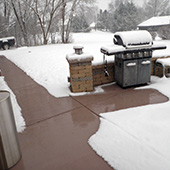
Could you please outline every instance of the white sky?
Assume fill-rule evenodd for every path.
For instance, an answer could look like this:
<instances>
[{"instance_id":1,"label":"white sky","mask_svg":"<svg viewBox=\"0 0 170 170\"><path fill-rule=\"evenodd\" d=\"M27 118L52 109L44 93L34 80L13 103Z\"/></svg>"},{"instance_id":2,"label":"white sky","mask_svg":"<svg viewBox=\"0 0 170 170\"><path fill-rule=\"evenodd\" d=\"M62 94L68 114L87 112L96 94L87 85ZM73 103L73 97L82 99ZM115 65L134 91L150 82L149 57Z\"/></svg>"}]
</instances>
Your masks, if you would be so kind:
<instances>
[{"instance_id":1,"label":"white sky","mask_svg":"<svg viewBox=\"0 0 170 170\"><path fill-rule=\"evenodd\" d=\"M112 0L97 0L97 1L99 8L104 10L107 9L108 5ZM141 6L144 2L144 0L133 0L135 4L137 4Z\"/></svg>"}]
</instances>

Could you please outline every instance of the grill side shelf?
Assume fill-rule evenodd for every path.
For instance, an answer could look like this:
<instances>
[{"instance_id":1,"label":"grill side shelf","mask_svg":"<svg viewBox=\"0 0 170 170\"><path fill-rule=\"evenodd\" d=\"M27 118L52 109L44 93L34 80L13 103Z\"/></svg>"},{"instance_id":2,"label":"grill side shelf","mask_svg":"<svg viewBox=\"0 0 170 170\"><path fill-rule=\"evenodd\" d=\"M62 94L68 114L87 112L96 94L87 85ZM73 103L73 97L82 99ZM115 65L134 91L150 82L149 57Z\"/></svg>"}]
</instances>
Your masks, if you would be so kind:
<instances>
[{"instance_id":1,"label":"grill side shelf","mask_svg":"<svg viewBox=\"0 0 170 170\"><path fill-rule=\"evenodd\" d=\"M155 50L162 50L168 48L165 46L154 46L150 49Z\"/></svg>"},{"instance_id":2,"label":"grill side shelf","mask_svg":"<svg viewBox=\"0 0 170 170\"><path fill-rule=\"evenodd\" d=\"M102 48L100 49L101 53L102 53L109 56L112 55L120 54L133 53L144 52L148 51L152 51L153 49L152 48L148 48L136 49L126 49L122 51L122 50L114 52L110 52ZM159 47L161 48L155 47L154 46L154 50L159 49L166 49L162 47L163 48Z\"/></svg>"},{"instance_id":3,"label":"grill side shelf","mask_svg":"<svg viewBox=\"0 0 170 170\"><path fill-rule=\"evenodd\" d=\"M131 49L127 48L123 50L122 49L120 50L116 50L118 51L111 52L112 50L113 49L107 50L103 48L100 49L101 53L102 53L109 56L112 55L120 54L124 53L122 54L129 53L133 53L142 52L149 51L158 50L162 50L168 48L164 45L153 45L152 47L146 48L140 48L136 49L138 48L133 48Z\"/></svg>"}]
</instances>

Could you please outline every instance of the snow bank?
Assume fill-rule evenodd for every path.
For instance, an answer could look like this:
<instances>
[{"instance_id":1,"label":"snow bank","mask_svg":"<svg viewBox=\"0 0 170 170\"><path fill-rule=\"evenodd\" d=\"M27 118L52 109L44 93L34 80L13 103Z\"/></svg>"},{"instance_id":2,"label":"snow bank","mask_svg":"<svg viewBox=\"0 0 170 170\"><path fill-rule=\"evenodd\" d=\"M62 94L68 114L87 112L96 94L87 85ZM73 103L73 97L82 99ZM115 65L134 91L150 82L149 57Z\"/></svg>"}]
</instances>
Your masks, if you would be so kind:
<instances>
[{"instance_id":1,"label":"snow bank","mask_svg":"<svg viewBox=\"0 0 170 170\"><path fill-rule=\"evenodd\" d=\"M10 92L10 96L13 109L14 116L16 124L17 130L19 132L23 132L25 128L25 122L22 116L21 109L17 102L16 97L9 87L8 86L4 79L4 77L0 76L0 90L6 90Z\"/></svg>"},{"instance_id":2,"label":"snow bank","mask_svg":"<svg viewBox=\"0 0 170 170\"><path fill-rule=\"evenodd\" d=\"M160 63L164 66L170 66L170 58L164 58L160 59L156 59L158 60L156 62Z\"/></svg>"},{"instance_id":3,"label":"snow bank","mask_svg":"<svg viewBox=\"0 0 170 170\"><path fill-rule=\"evenodd\" d=\"M170 41L168 40L162 40L160 41L154 41L154 46L156 47L158 45L162 44L162 46L166 45L167 47L167 48L163 50L159 50L153 51L153 58L156 57L163 57L164 56L165 57L170 56Z\"/></svg>"},{"instance_id":4,"label":"snow bank","mask_svg":"<svg viewBox=\"0 0 170 170\"><path fill-rule=\"evenodd\" d=\"M113 45L102 46L101 49L105 51L109 54L117 53L118 52L122 52L126 50L126 48L122 46L118 45L111 44Z\"/></svg>"},{"instance_id":5,"label":"snow bank","mask_svg":"<svg viewBox=\"0 0 170 170\"><path fill-rule=\"evenodd\" d=\"M170 138L170 116L169 112L170 108L170 101L162 104L156 104L122 110L101 114L102 118L100 119L101 123L98 132L89 139L89 143L93 149L109 163L113 167L118 170L157 170L170 170L170 144L169 146ZM163 79L152 77L152 85L148 86L140 88L140 89L147 88L153 88L158 90L170 98L170 79L165 78L161 78Z\"/></svg>"},{"instance_id":6,"label":"snow bank","mask_svg":"<svg viewBox=\"0 0 170 170\"><path fill-rule=\"evenodd\" d=\"M90 54L86 53L78 54L73 53L71 54L66 55L67 60L75 61L78 62L76 61L87 60L93 60L93 56Z\"/></svg>"}]
</instances>

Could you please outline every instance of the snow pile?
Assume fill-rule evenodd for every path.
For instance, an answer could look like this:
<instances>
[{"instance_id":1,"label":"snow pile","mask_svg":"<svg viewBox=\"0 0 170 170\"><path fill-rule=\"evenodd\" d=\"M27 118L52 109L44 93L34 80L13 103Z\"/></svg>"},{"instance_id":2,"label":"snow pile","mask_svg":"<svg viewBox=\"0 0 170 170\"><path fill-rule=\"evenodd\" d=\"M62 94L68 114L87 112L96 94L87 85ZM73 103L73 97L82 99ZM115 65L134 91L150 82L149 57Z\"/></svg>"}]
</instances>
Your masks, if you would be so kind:
<instances>
[{"instance_id":1,"label":"snow pile","mask_svg":"<svg viewBox=\"0 0 170 170\"><path fill-rule=\"evenodd\" d=\"M126 50L125 47L119 45L115 45L113 44L111 45L103 46L102 45L101 50L105 51L108 55L116 53L125 51Z\"/></svg>"},{"instance_id":2,"label":"snow pile","mask_svg":"<svg viewBox=\"0 0 170 170\"><path fill-rule=\"evenodd\" d=\"M96 152L101 156L113 167L118 170L161 170L169 170L170 168L170 129L170 116L169 112L170 108L170 101L162 104L158 104L150 105L112 112L101 114L101 123L98 132L89 139L89 143ZM170 98L170 79L165 78L159 79L161 78L152 77L152 83L150 86L142 87L143 88L153 88L158 90Z\"/></svg>"},{"instance_id":3,"label":"snow pile","mask_svg":"<svg viewBox=\"0 0 170 170\"><path fill-rule=\"evenodd\" d=\"M22 116L21 109L17 102L16 97L9 87L8 86L4 79L4 77L0 76L0 90L6 90L10 92L10 96L13 109L14 116L16 124L17 130L19 132L23 132L25 128L25 122Z\"/></svg>"},{"instance_id":4,"label":"snow pile","mask_svg":"<svg viewBox=\"0 0 170 170\"><path fill-rule=\"evenodd\" d=\"M152 49L155 49L162 48L163 51L163 49L166 50L167 46L165 43L163 43L159 40L155 41L154 40L152 47Z\"/></svg>"},{"instance_id":5,"label":"snow pile","mask_svg":"<svg viewBox=\"0 0 170 170\"><path fill-rule=\"evenodd\" d=\"M164 40L160 41L154 41L154 43L153 47L156 47L161 45L161 43L163 47L165 44L167 48L163 50L159 50L153 51L153 57L163 57L164 56L165 57L170 56L170 41L168 40Z\"/></svg>"},{"instance_id":6,"label":"snow pile","mask_svg":"<svg viewBox=\"0 0 170 170\"><path fill-rule=\"evenodd\" d=\"M160 63L164 66L170 66L170 58L164 58L160 59L156 59L158 60L156 62Z\"/></svg>"},{"instance_id":7,"label":"snow pile","mask_svg":"<svg viewBox=\"0 0 170 170\"><path fill-rule=\"evenodd\" d=\"M93 56L90 54L86 53L78 54L73 53L71 54L66 55L67 60L72 61L79 61L84 60L82 61L87 60L93 60Z\"/></svg>"}]
</instances>

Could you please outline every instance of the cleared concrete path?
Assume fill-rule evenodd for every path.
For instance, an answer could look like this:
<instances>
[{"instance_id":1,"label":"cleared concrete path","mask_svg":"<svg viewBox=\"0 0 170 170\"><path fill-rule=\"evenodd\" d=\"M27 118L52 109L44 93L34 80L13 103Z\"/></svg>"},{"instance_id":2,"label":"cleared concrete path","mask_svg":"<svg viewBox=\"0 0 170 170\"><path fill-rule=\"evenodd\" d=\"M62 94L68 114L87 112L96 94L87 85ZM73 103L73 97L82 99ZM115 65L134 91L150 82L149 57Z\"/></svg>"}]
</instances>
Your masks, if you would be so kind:
<instances>
[{"instance_id":1,"label":"cleared concrete path","mask_svg":"<svg viewBox=\"0 0 170 170\"><path fill-rule=\"evenodd\" d=\"M153 90L134 90L133 88L123 89L116 85L117 84L104 87L105 92L101 94L90 95L75 97L56 98L50 95L45 88L39 85L29 77L20 69L4 57L0 55L0 68L5 79L8 85L14 93L16 95L18 103L22 109L22 113L27 125L26 130L21 134L19 134L19 138L22 154L22 159L10 170L108 170L112 169L105 161L94 152L88 144L88 140L98 129L100 123L99 118L100 113L111 111L148 104L164 102L168 100L168 99L157 91Z\"/></svg>"}]
</instances>

